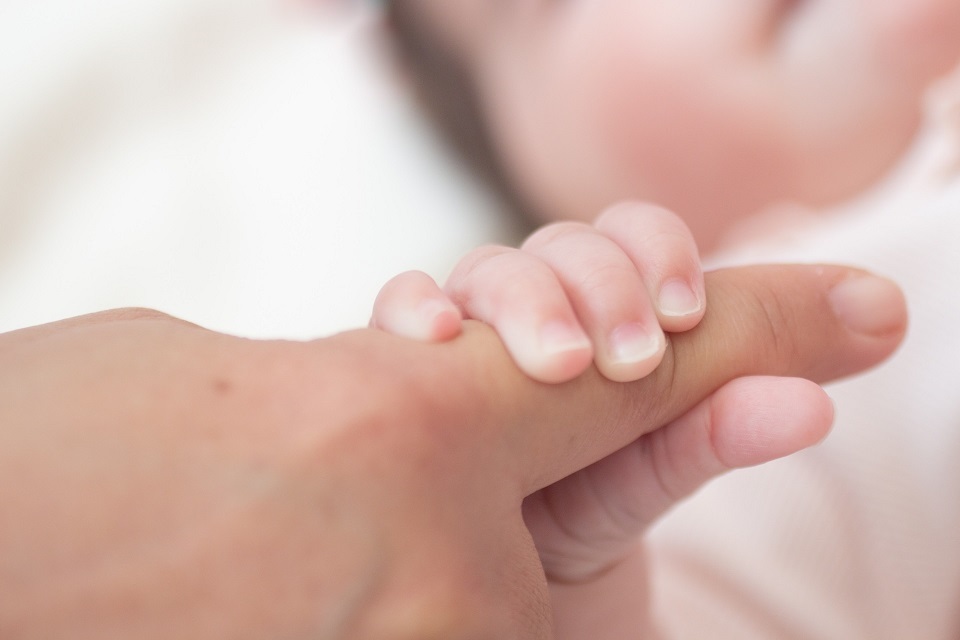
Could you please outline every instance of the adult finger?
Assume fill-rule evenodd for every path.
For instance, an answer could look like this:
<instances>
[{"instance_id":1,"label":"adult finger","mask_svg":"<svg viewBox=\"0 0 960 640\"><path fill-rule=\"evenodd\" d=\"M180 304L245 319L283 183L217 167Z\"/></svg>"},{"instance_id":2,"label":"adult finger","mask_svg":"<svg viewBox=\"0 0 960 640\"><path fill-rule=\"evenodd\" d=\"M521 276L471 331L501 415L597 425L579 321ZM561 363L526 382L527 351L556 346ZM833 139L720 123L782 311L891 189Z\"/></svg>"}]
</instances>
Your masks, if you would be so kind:
<instances>
[{"instance_id":1,"label":"adult finger","mask_svg":"<svg viewBox=\"0 0 960 640\"><path fill-rule=\"evenodd\" d=\"M906 326L906 305L902 294L894 283L858 270L840 267L783 265L725 270L708 275L707 288L712 305L702 322L692 331L670 336L670 344L660 367L648 377L628 385L611 385L590 374L559 388L541 390L539 397L526 394L516 400L525 409L498 417L507 422L512 414L519 417L506 436L515 455L517 473L528 494L614 452L630 442L678 417L727 381L746 375L773 375L803 377L820 383L858 372L887 358L902 340Z\"/></svg>"},{"instance_id":2,"label":"adult finger","mask_svg":"<svg viewBox=\"0 0 960 640\"><path fill-rule=\"evenodd\" d=\"M708 274L706 280L711 306L702 322L693 330L669 336L669 345L661 366L648 377L628 385L609 382L592 369L569 383L551 386L535 384L514 367L495 334L477 323L467 322L462 337L442 345L420 345L406 357L397 343L389 349L375 347L384 337L363 340L370 356L402 367L407 358L430 358L430 367L406 368L397 374L420 388L439 390L429 407L461 428L460 436L480 460L483 446L495 447L506 468L501 471L514 477L525 496L601 459L651 431L674 420L726 382L747 375L772 375L804 377L820 383L864 370L888 357L902 340L906 325L906 307L901 291L891 282L852 268L808 265L779 265L729 269Z\"/></svg>"},{"instance_id":3,"label":"adult finger","mask_svg":"<svg viewBox=\"0 0 960 640\"><path fill-rule=\"evenodd\" d=\"M907 323L903 293L891 282L852 268L808 265L776 265L729 269L707 274L706 286L711 305L702 322L692 331L671 335L662 364L650 375L634 383L612 383L592 368L573 381L555 385L540 384L519 371L492 328L468 320L460 337L442 344L417 343L374 331L351 332L315 345L326 356L317 361L347 369L362 361L365 371L379 372L368 383L418 415L431 432L422 440L432 444L439 459L462 459L488 476L512 482L517 500L603 458L687 412L727 381L749 375L799 376L821 383L863 370L886 359L902 340Z\"/></svg>"}]
</instances>

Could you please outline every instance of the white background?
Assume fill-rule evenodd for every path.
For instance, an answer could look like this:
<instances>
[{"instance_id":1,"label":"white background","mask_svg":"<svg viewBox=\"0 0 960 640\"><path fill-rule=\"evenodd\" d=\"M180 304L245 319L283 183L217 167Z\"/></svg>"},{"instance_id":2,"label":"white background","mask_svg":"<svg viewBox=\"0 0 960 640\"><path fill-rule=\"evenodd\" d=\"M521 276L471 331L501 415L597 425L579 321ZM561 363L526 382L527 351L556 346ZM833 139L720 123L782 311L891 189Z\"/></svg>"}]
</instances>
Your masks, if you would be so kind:
<instances>
[{"instance_id":1,"label":"white background","mask_svg":"<svg viewBox=\"0 0 960 640\"><path fill-rule=\"evenodd\" d=\"M513 226L498 204L454 163L417 112L400 77L388 62L376 11L361 5L335 11L277 0L13 0L0 10L0 331L112 307L136 305L157 308L218 330L256 337L310 338L365 324L375 294L385 280L403 270L418 267L441 279L460 255L481 242L513 238Z\"/></svg>"}]
</instances>

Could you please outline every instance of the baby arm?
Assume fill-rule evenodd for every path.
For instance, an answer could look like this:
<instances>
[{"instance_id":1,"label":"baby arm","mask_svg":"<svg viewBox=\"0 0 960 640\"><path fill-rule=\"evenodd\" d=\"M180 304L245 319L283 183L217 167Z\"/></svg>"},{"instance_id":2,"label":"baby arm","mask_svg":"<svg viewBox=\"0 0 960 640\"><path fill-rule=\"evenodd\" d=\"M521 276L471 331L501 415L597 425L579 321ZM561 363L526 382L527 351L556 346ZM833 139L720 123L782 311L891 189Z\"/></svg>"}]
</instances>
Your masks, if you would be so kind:
<instances>
[{"instance_id":1,"label":"baby arm","mask_svg":"<svg viewBox=\"0 0 960 640\"><path fill-rule=\"evenodd\" d=\"M518 249L490 245L472 252L457 265L442 291L427 275L410 271L388 282L375 302L372 324L387 331L420 340L439 341L458 335L463 316L493 325L518 366L530 376L544 382L563 382L578 376L594 362L601 373L612 381L627 382L646 376L659 364L666 346L664 330L673 332L691 329L702 319L705 308L703 277L695 243L685 224L673 213L652 205L622 204L607 211L592 225L571 222L552 224L537 231Z\"/></svg>"}]
</instances>

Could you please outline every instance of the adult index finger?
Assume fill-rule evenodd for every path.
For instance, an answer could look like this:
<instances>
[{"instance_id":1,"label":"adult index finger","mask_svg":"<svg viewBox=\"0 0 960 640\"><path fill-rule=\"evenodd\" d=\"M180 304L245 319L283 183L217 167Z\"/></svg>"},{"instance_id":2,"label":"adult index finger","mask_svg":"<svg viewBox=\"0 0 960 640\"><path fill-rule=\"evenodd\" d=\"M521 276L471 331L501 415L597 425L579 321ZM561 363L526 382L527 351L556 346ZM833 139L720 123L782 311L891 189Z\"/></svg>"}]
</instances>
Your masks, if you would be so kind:
<instances>
[{"instance_id":1,"label":"adult index finger","mask_svg":"<svg viewBox=\"0 0 960 640\"><path fill-rule=\"evenodd\" d=\"M821 383L856 373L885 360L899 345L905 333L907 318L904 296L893 283L850 268L813 266L765 266L725 270L707 275L709 308L703 322L693 331L672 335L664 361L652 375L632 384L610 384L593 371L566 385L541 387L532 392L505 371L497 370L497 379L488 383L496 387L498 419L508 426L504 435L525 495L588 465L683 414L723 383L745 375L777 375L803 377Z\"/></svg>"},{"instance_id":2,"label":"adult index finger","mask_svg":"<svg viewBox=\"0 0 960 640\"><path fill-rule=\"evenodd\" d=\"M444 464L457 479L469 477L492 488L492 481L512 483L517 500L597 461L686 412L726 382L745 375L783 375L824 382L864 370L888 357L902 340L907 322L904 298L895 284L852 268L785 265L729 269L706 275L708 310L702 322L692 331L672 335L662 364L650 376L628 384L609 382L593 368L572 382L551 385L533 381L516 367L492 328L477 322L465 322L462 336L442 344L422 344L371 330L352 332L315 343L320 369L310 384L312 402L319 404L320 414L360 413L352 419L372 428L379 438L396 436L426 448L410 465ZM358 377L364 381L360 393L354 383Z\"/></svg>"}]
</instances>

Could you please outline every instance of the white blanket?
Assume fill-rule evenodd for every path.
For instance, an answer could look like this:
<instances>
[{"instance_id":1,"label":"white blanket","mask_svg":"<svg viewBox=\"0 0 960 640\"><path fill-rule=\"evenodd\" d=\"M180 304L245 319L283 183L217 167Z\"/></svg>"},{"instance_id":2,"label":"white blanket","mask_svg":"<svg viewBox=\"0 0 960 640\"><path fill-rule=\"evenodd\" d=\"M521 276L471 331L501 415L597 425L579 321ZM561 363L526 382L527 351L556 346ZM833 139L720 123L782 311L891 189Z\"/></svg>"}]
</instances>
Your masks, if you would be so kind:
<instances>
[{"instance_id":1,"label":"white blanket","mask_svg":"<svg viewBox=\"0 0 960 640\"><path fill-rule=\"evenodd\" d=\"M419 116L404 85L389 67L375 11L361 6L331 11L280 0L13 0L0 8L0 211L0 331L105 308L134 305L157 308L216 329L250 336L307 338L365 324L375 294L384 281L399 271L418 267L441 279L457 257L480 242L512 239L515 230L502 208L451 159Z\"/></svg>"}]
</instances>

